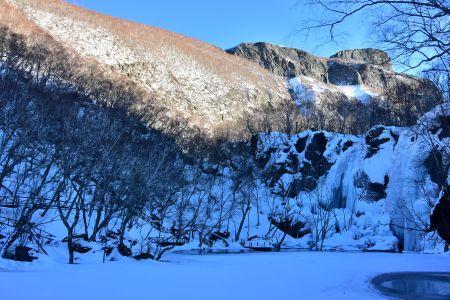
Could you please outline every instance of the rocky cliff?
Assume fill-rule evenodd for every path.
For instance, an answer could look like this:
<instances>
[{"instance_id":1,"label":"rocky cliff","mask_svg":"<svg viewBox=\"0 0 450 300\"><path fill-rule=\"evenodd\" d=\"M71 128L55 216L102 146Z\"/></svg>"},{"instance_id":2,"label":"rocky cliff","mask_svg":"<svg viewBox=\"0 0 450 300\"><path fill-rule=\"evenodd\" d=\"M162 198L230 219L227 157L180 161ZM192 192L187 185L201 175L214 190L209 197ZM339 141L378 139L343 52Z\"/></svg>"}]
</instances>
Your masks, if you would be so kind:
<instances>
[{"instance_id":1,"label":"rocky cliff","mask_svg":"<svg viewBox=\"0 0 450 300\"><path fill-rule=\"evenodd\" d=\"M291 91L297 104L306 115L311 114L312 109L322 115L325 125L316 125L316 129L324 127L328 129L358 133L368 130L372 126L381 122L388 125L411 126L423 114L442 101L442 96L432 82L424 79L393 71L391 61L387 53L376 49L361 49L340 51L329 58L318 57L297 49L278 46L266 43L243 43L234 48L227 50L227 52L253 61L274 73L290 80ZM369 110L373 112L370 116L366 115ZM343 127L337 123L347 123Z\"/></svg>"},{"instance_id":2,"label":"rocky cliff","mask_svg":"<svg viewBox=\"0 0 450 300\"><path fill-rule=\"evenodd\" d=\"M283 47L268 43L261 42L257 43L244 43L225 51L228 53L248 59L256 62L263 67L278 75L285 77L289 79L299 76L305 76L313 78L323 82L328 82L327 67L327 60L323 58L317 57L299 49Z\"/></svg>"},{"instance_id":3,"label":"rocky cliff","mask_svg":"<svg viewBox=\"0 0 450 300\"><path fill-rule=\"evenodd\" d=\"M342 50L331 56L331 58L343 59L348 60L352 60L356 62L369 64L377 66L387 70L392 70L392 63L391 59L387 53L381 50L372 48L365 48L367 49L362 49Z\"/></svg>"}]
</instances>

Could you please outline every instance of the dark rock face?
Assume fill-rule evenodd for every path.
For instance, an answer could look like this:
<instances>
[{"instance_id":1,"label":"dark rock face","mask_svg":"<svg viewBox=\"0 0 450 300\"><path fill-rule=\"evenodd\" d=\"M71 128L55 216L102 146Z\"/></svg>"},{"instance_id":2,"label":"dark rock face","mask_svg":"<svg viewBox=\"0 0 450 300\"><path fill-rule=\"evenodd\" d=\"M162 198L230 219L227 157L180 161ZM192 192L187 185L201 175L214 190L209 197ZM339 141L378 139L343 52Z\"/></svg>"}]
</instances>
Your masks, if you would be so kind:
<instances>
[{"instance_id":1,"label":"dark rock face","mask_svg":"<svg viewBox=\"0 0 450 300\"><path fill-rule=\"evenodd\" d=\"M256 62L263 67L278 75L288 78L292 78L301 75L311 77L323 82L327 82L327 65L326 60L312 55L304 51L297 49L277 46L269 43L244 43L225 51L230 54L237 55Z\"/></svg>"},{"instance_id":2,"label":"dark rock face","mask_svg":"<svg viewBox=\"0 0 450 300\"><path fill-rule=\"evenodd\" d=\"M307 176L305 171L300 179L295 179L289 189L287 197L294 198L302 191L306 191L309 192L314 190L317 186L317 182L316 181L313 177L309 176ZM309 163L308 166L310 166Z\"/></svg>"},{"instance_id":3,"label":"dark rock face","mask_svg":"<svg viewBox=\"0 0 450 300\"><path fill-rule=\"evenodd\" d=\"M299 138L295 144L295 147L298 153L302 153L305 149L307 140L308 140L308 137L306 136L302 138Z\"/></svg>"},{"instance_id":4,"label":"dark rock face","mask_svg":"<svg viewBox=\"0 0 450 300\"><path fill-rule=\"evenodd\" d=\"M300 221L295 222L291 220L277 220L277 218L269 218L269 221L276 227L281 231L292 237L297 239L301 238L306 235L311 233L311 229L306 227L306 224Z\"/></svg>"},{"instance_id":5,"label":"dark rock face","mask_svg":"<svg viewBox=\"0 0 450 300\"><path fill-rule=\"evenodd\" d=\"M375 182L371 182L367 174L361 172L355 179L355 186L364 190L364 195L366 200L375 202L380 200L386 198L387 195L386 190L389 183L389 177L386 175L384 178L384 182L383 184Z\"/></svg>"},{"instance_id":6,"label":"dark rock face","mask_svg":"<svg viewBox=\"0 0 450 300\"><path fill-rule=\"evenodd\" d=\"M441 132L439 134L439 139L443 140L442 139L450 137L450 116L441 116L440 119L441 128Z\"/></svg>"},{"instance_id":7,"label":"dark rock face","mask_svg":"<svg viewBox=\"0 0 450 300\"><path fill-rule=\"evenodd\" d=\"M313 191L317 186L317 180L329 171L333 164L324 155L328 144L328 140L324 132L315 132L299 138L292 145L283 145L283 147L277 150L271 147L266 149L266 151L259 151L255 159L257 160L261 157L265 158L266 164L269 162L272 155L276 155L281 152L288 158L282 162L271 165L267 165L264 175L268 183L268 186L272 188L276 186L281 177L286 174L301 174L298 178L293 179L287 190L282 192L284 196L294 198L302 191ZM353 142L347 144L347 147L351 147Z\"/></svg>"},{"instance_id":8,"label":"dark rock face","mask_svg":"<svg viewBox=\"0 0 450 300\"><path fill-rule=\"evenodd\" d=\"M370 48L366 48L364 49L358 49L346 50L340 51L330 57L333 58L338 58L348 60L352 60L378 66L391 71L392 66L392 62L388 54L382 50Z\"/></svg>"},{"instance_id":9,"label":"dark rock face","mask_svg":"<svg viewBox=\"0 0 450 300\"><path fill-rule=\"evenodd\" d=\"M441 188L445 183L447 178L446 169L446 168L443 163L443 157L441 152L436 149L433 149L425 161L425 165L427 169L430 176L430 179L435 183Z\"/></svg>"},{"instance_id":10,"label":"dark rock face","mask_svg":"<svg viewBox=\"0 0 450 300\"><path fill-rule=\"evenodd\" d=\"M354 145L354 142L350 140L349 140L345 142L342 148L343 153L344 152L348 150L348 149Z\"/></svg>"},{"instance_id":11,"label":"dark rock face","mask_svg":"<svg viewBox=\"0 0 450 300\"><path fill-rule=\"evenodd\" d=\"M322 176L326 174L332 165L323 155L326 149L326 146L328 141L324 133L320 132L315 134L314 135L305 152L305 158L311 162L310 164L304 164L303 172L307 177L311 176L317 180ZM310 167L306 166L309 165Z\"/></svg>"},{"instance_id":12,"label":"dark rock face","mask_svg":"<svg viewBox=\"0 0 450 300\"><path fill-rule=\"evenodd\" d=\"M373 128L366 134L365 140L368 147L367 146L367 151L366 158L369 158L376 154L380 149L380 146L390 141L390 136L385 136L387 135L380 136L386 131L385 127L381 126L377 126Z\"/></svg>"},{"instance_id":13,"label":"dark rock face","mask_svg":"<svg viewBox=\"0 0 450 300\"><path fill-rule=\"evenodd\" d=\"M424 165L427 171L430 176L431 181L438 185L439 189L443 188L448 189L447 184L447 180L449 173L450 168L450 164L447 151L446 150L446 146L439 146L436 144L431 148L425 161L424 160ZM450 136L450 116L443 115L439 115L430 124L429 133L433 135L437 135L438 139L442 141L444 145L447 143L442 139L448 139Z\"/></svg>"},{"instance_id":14,"label":"dark rock face","mask_svg":"<svg viewBox=\"0 0 450 300\"><path fill-rule=\"evenodd\" d=\"M450 116L439 116L437 122L431 126L429 130L433 135L439 132L440 130L438 137L440 140L450 137Z\"/></svg>"},{"instance_id":15,"label":"dark rock face","mask_svg":"<svg viewBox=\"0 0 450 300\"><path fill-rule=\"evenodd\" d=\"M357 85L361 83L361 77L356 66L352 64L342 62L334 61L328 61L328 77L329 83L336 85Z\"/></svg>"},{"instance_id":16,"label":"dark rock face","mask_svg":"<svg viewBox=\"0 0 450 300\"><path fill-rule=\"evenodd\" d=\"M326 149L328 141L323 132L318 132L313 135L304 151L305 157L307 161L303 161L298 171L300 172L301 178L293 181L288 191L288 197L294 198L302 191L313 191L317 186L317 180L328 172L333 164L329 162L323 155ZM303 144L302 139L299 139L295 145L298 151L302 149L297 143ZM297 158L297 166L300 165Z\"/></svg>"},{"instance_id":17,"label":"dark rock face","mask_svg":"<svg viewBox=\"0 0 450 300\"><path fill-rule=\"evenodd\" d=\"M450 245L450 193L448 189L446 189L438 204L436 206L431 216L430 215L430 220L431 230L437 231L440 237Z\"/></svg>"}]
</instances>

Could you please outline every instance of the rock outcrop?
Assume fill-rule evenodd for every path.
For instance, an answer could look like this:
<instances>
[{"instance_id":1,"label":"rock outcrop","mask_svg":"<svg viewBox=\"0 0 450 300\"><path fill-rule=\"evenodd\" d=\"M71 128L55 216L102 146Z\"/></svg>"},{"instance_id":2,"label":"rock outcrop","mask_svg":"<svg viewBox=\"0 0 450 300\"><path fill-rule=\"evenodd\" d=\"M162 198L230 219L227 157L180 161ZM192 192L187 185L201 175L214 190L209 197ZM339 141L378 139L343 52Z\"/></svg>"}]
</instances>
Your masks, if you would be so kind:
<instances>
[{"instance_id":1,"label":"rock outcrop","mask_svg":"<svg viewBox=\"0 0 450 300\"><path fill-rule=\"evenodd\" d=\"M434 84L428 80L406 74L394 72L392 68L392 63L387 53L376 49L360 49L340 51L329 58L318 57L301 50L264 43L244 43L226 51L227 52L253 61L276 74L282 76L290 80L292 93L300 109L306 116L311 115L311 108L324 116L326 125L318 129L346 131L353 133L360 133L367 130L372 126L380 122L387 125L410 126L422 115L443 101L442 96ZM339 127L335 123L342 123L342 119L348 119L346 128ZM303 107L304 102L308 102L309 108ZM369 111L374 112L371 116L366 116Z\"/></svg>"},{"instance_id":2,"label":"rock outcrop","mask_svg":"<svg viewBox=\"0 0 450 300\"><path fill-rule=\"evenodd\" d=\"M328 82L327 69L327 63L326 59L314 56L304 51L297 49L278 46L268 43L261 42L257 43L243 43L233 48L226 50L228 53L248 59L256 62L260 65L276 74L287 78L291 78L303 75L324 82Z\"/></svg>"},{"instance_id":3,"label":"rock outcrop","mask_svg":"<svg viewBox=\"0 0 450 300\"><path fill-rule=\"evenodd\" d=\"M342 50L331 56L331 58L335 58L347 60L352 60L358 63L364 63L372 65L378 66L387 70L392 70L392 63L391 59L387 53L381 50L372 48L367 48L365 49L360 49Z\"/></svg>"}]
</instances>

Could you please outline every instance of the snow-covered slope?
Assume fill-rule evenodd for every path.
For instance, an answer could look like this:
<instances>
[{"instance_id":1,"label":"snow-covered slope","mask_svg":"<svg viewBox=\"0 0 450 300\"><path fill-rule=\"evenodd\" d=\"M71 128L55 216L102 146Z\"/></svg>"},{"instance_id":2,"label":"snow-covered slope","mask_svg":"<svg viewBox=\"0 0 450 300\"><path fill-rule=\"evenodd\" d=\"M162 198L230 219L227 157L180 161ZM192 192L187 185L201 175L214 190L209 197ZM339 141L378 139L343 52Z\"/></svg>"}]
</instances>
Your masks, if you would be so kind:
<instances>
[{"instance_id":1,"label":"snow-covered slope","mask_svg":"<svg viewBox=\"0 0 450 300\"><path fill-rule=\"evenodd\" d=\"M72 61L83 66L79 68L88 74L93 68L115 82L127 82L144 100L132 107L144 115L156 108L163 113L156 120L146 120L159 128L167 127L167 121L186 122L189 128L196 127L209 136L221 136L242 137L249 122L255 128L261 123L260 119L267 118L279 131L280 111L296 102L302 115L295 118L304 118L313 128L361 134L380 122L391 125L411 125L421 115L439 103L440 97L433 84L425 80L396 73L389 69L390 62L386 53L373 49L355 50L334 58L319 58L300 50L261 43L240 45L229 51L233 56L212 45L168 31L107 16L86 10L61 0L0 0L2 15L0 22L15 32L27 35L32 39L46 39L72 53L74 58L67 60L67 68L71 68ZM406 114L400 95L406 95L411 109Z\"/></svg>"},{"instance_id":2,"label":"snow-covered slope","mask_svg":"<svg viewBox=\"0 0 450 300\"><path fill-rule=\"evenodd\" d=\"M125 75L139 85L159 104L167 109L167 115L173 119L187 120L191 126L196 126L210 133L229 129L237 131L240 123L264 104L270 103L276 107L280 100L288 95L284 79L274 75L260 67L256 64L228 54L218 48L200 41L157 28L125 21L92 12L59 0L8 0L7 2L20 10L27 19L64 46L73 50L83 58L95 59L100 66L106 67L121 75Z\"/></svg>"}]
</instances>

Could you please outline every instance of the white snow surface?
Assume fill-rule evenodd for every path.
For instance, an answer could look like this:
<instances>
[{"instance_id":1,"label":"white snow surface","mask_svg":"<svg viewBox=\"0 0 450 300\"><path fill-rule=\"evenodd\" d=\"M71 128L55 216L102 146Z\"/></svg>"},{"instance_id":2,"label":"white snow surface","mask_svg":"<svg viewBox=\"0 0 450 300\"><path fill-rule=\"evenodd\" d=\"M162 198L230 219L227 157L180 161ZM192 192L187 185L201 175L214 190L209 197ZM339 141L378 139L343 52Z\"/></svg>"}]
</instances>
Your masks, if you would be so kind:
<instances>
[{"instance_id":1,"label":"white snow surface","mask_svg":"<svg viewBox=\"0 0 450 300\"><path fill-rule=\"evenodd\" d=\"M368 90L365 86L361 85L339 85L341 86L337 86L347 97L351 98L355 98L359 100L364 103L371 98L376 96L378 95Z\"/></svg>"},{"instance_id":2,"label":"white snow surface","mask_svg":"<svg viewBox=\"0 0 450 300\"><path fill-rule=\"evenodd\" d=\"M0 260L0 284L2 299L26 300L31 299L37 300L54 299L76 300L80 299L89 300L107 299L112 300L132 299L207 300L234 299L239 300L260 299L386 299L370 285L370 279L382 273L404 271L448 271L450 264L448 255L368 253L307 252L286 253L262 253L215 255L201 255L169 254L165 262L123 260L118 262L96 263L89 263L74 265L55 264L49 261L26 264L17 264Z\"/></svg>"},{"instance_id":3,"label":"white snow surface","mask_svg":"<svg viewBox=\"0 0 450 300\"><path fill-rule=\"evenodd\" d=\"M83 30L70 30L71 38L72 43L70 45L83 56L87 56L94 57L104 64L113 65L121 63L128 64L134 63L138 61L136 54L129 50L125 44L114 36L114 35L103 28L91 26L89 23L62 16L24 6L23 9L27 16L37 24L42 27L47 29L57 40L61 42L65 41L67 32L70 28L79 28Z\"/></svg>"},{"instance_id":4,"label":"white snow surface","mask_svg":"<svg viewBox=\"0 0 450 300\"><path fill-rule=\"evenodd\" d=\"M371 99L380 95L372 91L367 87L363 85L337 85L327 84L306 76L300 76L292 78L288 82L288 86L298 107L308 102L312 102L321 107L323 101L324 102L329 101L330 95L337 99L342 98L347 99L347 101L355 100L355 99L365 104Z\"/></svg>"}]
</instances>

